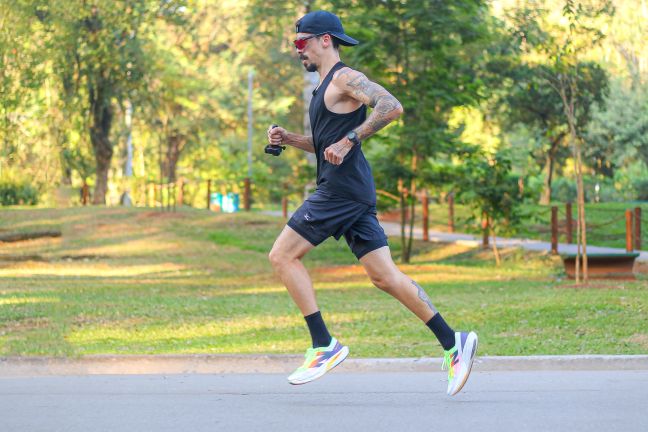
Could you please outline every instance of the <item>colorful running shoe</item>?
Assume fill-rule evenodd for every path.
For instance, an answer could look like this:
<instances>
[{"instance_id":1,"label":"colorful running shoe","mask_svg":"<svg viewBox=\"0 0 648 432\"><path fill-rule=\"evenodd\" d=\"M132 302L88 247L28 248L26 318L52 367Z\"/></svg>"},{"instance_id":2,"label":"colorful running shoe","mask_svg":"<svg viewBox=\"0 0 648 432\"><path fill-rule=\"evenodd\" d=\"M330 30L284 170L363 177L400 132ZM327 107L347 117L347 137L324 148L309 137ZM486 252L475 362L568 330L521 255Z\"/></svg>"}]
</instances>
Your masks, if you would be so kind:
<instances>
[{"instance_id":1,"label":"colorful running shoe","mask_svg":"<svg viewBox=\"0 0 648 432\"><path fill-rule=\"evenodd\" d=\"M444 360L442 368L448 370L448 383L447 394L451 396L455 395L462 389L466 382L470 373L477 349L478 339L476 333L455 332L455 346L451 349L444 352Z\"/></svg>"},{"instance_id":2,"label":"colorful running shoe","mask_svg":"<svg viewBox=\"0 0 648 432\"><path fill-rule=\"evenodd\" d=\"M341 344L333 337L328 347L309 348L306 352L305 356L305 360L302 366L300 367L288 377L289 384L297 385L304 384L314 380L320 377L343 361L347 356L349 352L348 347Z\"/></svg>"}]
</instances>

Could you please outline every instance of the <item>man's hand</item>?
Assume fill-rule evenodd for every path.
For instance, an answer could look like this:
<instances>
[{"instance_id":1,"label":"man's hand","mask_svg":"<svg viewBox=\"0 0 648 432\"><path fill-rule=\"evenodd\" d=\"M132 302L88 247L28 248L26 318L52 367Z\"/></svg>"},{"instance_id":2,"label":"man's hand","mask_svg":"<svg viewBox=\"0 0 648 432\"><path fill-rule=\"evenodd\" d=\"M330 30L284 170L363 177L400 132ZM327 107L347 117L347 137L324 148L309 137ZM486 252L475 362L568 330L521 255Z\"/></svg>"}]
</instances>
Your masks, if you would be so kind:
<instances>
[{"instance_id":1,"label":"man's hand","mask_svg":"<svg viewBox=\"0 0 648 432\"><path fill-rule=\"evenodd\" d=\"M268 138L268 142L272 145L281 145L286 140L287 132L284 128L278 127L278 126L273 128L272 126L268 128L267 134Z\"/></svg>"},{"instance_id":2,"label":"man's hand","mask_svg":"<svg viewBox=\"0 0 648 432\"><path fill-rule=\"evenodd\" d=\"M343 139L333 144L326 148L324 152L324 156L325 160L334 165L339 165L343 163L344 158L350 151L354 144L345 137Z\"/></svg>"}]
</instances>

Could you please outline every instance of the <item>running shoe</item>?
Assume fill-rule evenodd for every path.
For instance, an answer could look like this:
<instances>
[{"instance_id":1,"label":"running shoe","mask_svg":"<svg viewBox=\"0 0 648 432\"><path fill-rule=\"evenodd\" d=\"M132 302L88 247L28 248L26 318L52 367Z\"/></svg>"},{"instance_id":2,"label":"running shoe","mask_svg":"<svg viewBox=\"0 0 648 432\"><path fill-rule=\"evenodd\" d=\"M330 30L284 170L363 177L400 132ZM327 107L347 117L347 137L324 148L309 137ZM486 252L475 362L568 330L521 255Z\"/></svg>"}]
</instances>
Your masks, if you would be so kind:
<instances>
[{"instance_id":1,"label":"running shoe","mask_svg":"<svg viewBox=\"0 0 648 432\"><path fill-rule=\"evenodd\" d=\"M478 340L476 333L472 332L467 333L463 332L455 332L455 346L451 349L444 352L444 361L441 369L448 369L448 383L447 394L451 396L456 395L464 386L470 374L477 348Z\"/></svg>"},{"instance_id":2,"label":"running shoe","mask_svg":"<svg viewBox=\"0 0 648 432\"><path fill-rule=\"evenodd\" d=\"M300 367L288 377L289 384L298 385L308 383L320 377L343 361L347 356L349 352L348 347L341 344L333 337L328 347L309 348L306 352L305 356L305 360L302 366Z\"/></svg>"}]
</instances>

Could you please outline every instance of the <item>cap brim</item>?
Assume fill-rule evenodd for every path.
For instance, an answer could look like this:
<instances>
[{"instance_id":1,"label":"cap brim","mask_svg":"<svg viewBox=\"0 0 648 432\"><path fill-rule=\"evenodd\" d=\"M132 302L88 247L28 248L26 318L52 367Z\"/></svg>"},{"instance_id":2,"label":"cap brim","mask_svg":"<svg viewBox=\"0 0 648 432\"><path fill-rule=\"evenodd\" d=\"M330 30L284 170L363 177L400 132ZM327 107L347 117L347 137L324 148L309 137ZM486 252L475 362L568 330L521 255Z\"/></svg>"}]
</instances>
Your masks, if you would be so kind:
<instances>
[{"instance_id":1,"label":"cap brim","mask_svg":"<svg viewBox=\"0 0 648 432\"><path fill-rule=\"evenodd\" d=\"M360 43L356 40L344 34L340 33L329 33L338 40L341 45L349 46L353 46L358 44Z\"/></svg>"}]
</instances>

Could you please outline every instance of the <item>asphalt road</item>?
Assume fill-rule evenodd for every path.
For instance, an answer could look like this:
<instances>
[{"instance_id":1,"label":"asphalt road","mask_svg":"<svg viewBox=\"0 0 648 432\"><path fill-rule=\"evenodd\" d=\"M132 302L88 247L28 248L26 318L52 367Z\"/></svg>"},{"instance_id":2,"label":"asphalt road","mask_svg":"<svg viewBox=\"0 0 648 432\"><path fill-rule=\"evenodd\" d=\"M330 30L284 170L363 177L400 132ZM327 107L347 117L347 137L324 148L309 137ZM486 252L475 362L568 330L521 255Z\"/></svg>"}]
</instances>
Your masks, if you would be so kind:
<instances>
[{"instance_id":1,"label":"asphalt road","mask_svg":"<svg viewBox=\"0 0 648 432\"><path fill-rule=\"evenodd\" d=\"M388 431L393 432L441 430L446 431L648 431L648 370L608 371L560 371L474 372L462 393L452 398L445 395L445 374L440 372L394 373L331 373L316 382L296 387L288 385L283 374L112 375L0 377L0 431L22 432L155 431Z\"/></svg>"}]
</instances>

